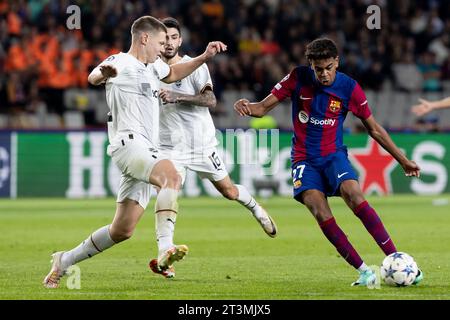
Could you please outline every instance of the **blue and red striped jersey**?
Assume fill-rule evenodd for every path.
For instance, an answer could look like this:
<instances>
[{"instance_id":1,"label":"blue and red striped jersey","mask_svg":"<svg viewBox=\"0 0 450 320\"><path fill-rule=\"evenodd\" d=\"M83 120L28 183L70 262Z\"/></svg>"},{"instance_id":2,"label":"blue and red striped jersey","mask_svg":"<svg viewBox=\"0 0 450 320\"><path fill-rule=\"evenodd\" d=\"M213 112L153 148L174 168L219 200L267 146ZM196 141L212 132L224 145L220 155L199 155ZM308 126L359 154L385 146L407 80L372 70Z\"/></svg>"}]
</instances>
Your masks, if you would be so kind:
<instances>
[{"instance_id":1,"label":"blue and red striped jersey","mask_svg":"<svg viewBox=\"0 0 450 320\"><path fill-rule=\"evenodd\" d=\"M335 80L331 86L323 86L316 79L312 68L305 66L298 66L288 75L275 85L271 92L279 101L291 96L292 104L292 112L293 130L291 159L293 163L302 160L326 156L346 147L343 143L343 123L349 111L362 120L370 117L371 113L365 94L359 84L353 79L341 72L337 72Z\"/></svg>"}]
</instances>

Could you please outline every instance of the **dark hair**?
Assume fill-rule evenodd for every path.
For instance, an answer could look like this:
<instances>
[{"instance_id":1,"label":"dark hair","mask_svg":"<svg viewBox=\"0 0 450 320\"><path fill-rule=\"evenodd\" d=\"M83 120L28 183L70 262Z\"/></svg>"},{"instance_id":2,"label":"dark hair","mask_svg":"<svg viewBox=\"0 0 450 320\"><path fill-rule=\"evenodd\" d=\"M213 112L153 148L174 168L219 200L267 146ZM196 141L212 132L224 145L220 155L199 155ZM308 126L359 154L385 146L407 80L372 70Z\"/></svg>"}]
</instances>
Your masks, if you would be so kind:
<instances>
[{"instance_id":1,"label":"dark hair","mask_svg":"<svg viewBox=\"0 0 450 320\"><path fill-rule=\"evenodd\" d=\"M134 35L140 32L147 31L153 33L156 31L162 31L167 32L167 29L163 23L157 19L151 16L142 16L134 21L131 28L131 34Z\"/></svg>"},{"instance_id":2,"label":"dark hair","mask_svg":"<svg viewBox=\"0 0 450 320\"><path fill-rule=\"evenodd\" d=\"M306 50L305 56L309 61L316 60L320 60L332 58L336 58L338 55L338 50L336 45L334 41L330 39L326 38L320 38L313 41L307 45Z\"/></svg>"},{"instance_id":3,"label":"dark hair","mask_svg":"<svg viewBox=\"0 0 450 320\"><path fill-rule=\"evenodd\" d=\"M177 29L179 34L181 35L180 26L178 22L175 18L169 17L168 17L161 20L162 22L166 27L167 28L173 28Z\"/></svg>"}]
</instances>

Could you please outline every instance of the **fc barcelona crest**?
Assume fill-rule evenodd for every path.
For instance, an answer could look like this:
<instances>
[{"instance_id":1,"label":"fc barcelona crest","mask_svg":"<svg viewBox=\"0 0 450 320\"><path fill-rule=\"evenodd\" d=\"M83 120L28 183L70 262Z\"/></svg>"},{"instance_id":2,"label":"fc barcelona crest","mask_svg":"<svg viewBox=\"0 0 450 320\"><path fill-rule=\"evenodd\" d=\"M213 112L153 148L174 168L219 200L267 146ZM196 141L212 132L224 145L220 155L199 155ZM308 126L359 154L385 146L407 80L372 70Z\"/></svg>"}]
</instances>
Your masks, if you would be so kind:
<instances>
[{"instance_id":1,"label":"fc barcelona crest","mask_svg":"<svg viewBox=\"0 0 450 320\"><path fill-rule=\"evenodd\" d=\"M341 102L336 100L331 100L331 102L329 108L332 112L336 112L340 110L341 108Z\"/></svg>"}]
</instances>

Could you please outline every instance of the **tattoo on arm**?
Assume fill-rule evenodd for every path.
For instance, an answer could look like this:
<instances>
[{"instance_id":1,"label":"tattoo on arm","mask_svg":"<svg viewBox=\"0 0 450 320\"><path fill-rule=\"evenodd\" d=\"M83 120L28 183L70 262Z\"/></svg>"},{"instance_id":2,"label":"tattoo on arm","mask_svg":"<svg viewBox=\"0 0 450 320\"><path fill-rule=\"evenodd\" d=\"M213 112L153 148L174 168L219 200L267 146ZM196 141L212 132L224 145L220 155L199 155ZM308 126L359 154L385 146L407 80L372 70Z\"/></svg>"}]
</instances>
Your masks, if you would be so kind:
<instances>
[{"instance_id":1,"label":"tattoo on arm","mask_svg":"<svg viewBox=\"0 0 450 320\"><path fill-rule=\"evenodd\" d=\"M178 103L185 105L193 105L206 107L211 108L215 108L216 104L217 103L216 98L212 90L211 89L207 89L202 92L202 93L195 95L188 95L180 94L177 98Z\"/></svg>"}]
</instances>

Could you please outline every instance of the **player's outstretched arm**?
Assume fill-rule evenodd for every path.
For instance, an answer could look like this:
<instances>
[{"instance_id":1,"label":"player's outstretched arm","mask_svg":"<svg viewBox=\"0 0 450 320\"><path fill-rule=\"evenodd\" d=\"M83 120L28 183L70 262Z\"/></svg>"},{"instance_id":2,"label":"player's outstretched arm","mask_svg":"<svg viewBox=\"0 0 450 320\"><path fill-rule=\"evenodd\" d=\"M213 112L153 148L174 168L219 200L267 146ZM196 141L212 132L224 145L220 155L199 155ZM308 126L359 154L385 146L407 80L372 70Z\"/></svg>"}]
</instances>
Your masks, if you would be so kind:
<instances>
[{"instance_id":1,"label":"player's outstretched arm","mask_svg":"<svg viewBox=\"0 0 450 320\"><path fill-rule=\"evenodd\" d=\"M106 64L102 65L100 65L93 69L91 73L89 74L88 78L88 82L93 85L99 85L107 80L108 78L117 76L117 70L114 66Z\"/></svg>"},{"instance_id":2,"label":"player's outstretched arm","mask_svg":"<svg viewBox=\"0 0 450 320\"><path fill-rule=\"evenodd\" d=\"M370 117L362 121L364 125L368 131L369 135L375 140L387 151L398 161L403 168L406 176L411 176L420 177L420 169L418 165L413 161L408 159L403 153L395 144L392 140L389 135L386 131L375 119L372 115Z\"/></svg>"},{"instance_id":3,"label":"player's outstretched arm","mask_svg":"<svg viewBox=\"0 0 450 320\"><path fill-rule=\"evenodd\" d=\"M167 90L161 89L160 92L160 97L163 103L163 104L170 103L174 103L193 106L201 106L209 108L215 108L217 101L215 96L211 88L207 87L204 91L198 94L194 95L183 94Z\"/></svg>"},{"instance_id":4,"label":"player's outstretched arm","mask_svg":"<svg viewBox=\"0 0 450 320\"><path fill-rule=\"evenodd\" d=\"M450 108L450 97L444 99L432 102L429 101L424 99L419 98L420 104L419 104L412 106L411 111L418 116L422 116L429 113L430 112L437 109Z\"/></svg>"},{"instance_id":5,"label":"player's outstretched arm","mask_svg":"<svg viewBox=\"0 0 450 320\"><path fill-rule=\"evenodd\" d=\"M227 50L227 46L223 43L219 41L215 41L209 43L204 53L198 56L187 62L174 64L170 66L170 72L168 76L161 80L166 83L171 83L180 80L184 78L190 74L209 59L215 56L216 54Z\"/></svg>"},{"instance_id":6,"label":"player's outstretched arm","mask_svg":"<svg viewBox=\"0 0 450 320\"><path fill-rule=\"evenodd\" d=\"M279 101L273 94L270 94L260 102L251 102L244 98L240 99L235 102L234 107L235 111L241 116L248 116L260 118L266 114L276 106L278 105Z\"/></svg>"}]
</instances>

